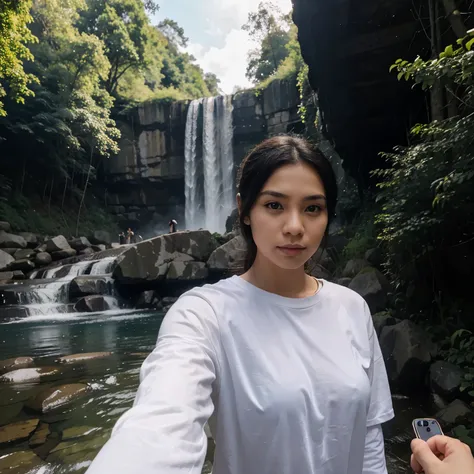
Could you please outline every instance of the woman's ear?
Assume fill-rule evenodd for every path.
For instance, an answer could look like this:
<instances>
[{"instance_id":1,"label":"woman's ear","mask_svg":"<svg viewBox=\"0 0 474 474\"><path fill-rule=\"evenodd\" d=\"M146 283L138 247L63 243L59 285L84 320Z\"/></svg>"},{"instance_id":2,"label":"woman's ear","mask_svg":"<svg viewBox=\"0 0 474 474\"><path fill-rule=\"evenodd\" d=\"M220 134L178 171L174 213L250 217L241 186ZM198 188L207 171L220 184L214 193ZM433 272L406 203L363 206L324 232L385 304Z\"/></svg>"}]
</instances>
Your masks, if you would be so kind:
<instances>
[{"instance_id":1,"label":"woman's ear","mask_svg":"<svg viewBox=\"0 0 474 474\"><path fill-rule=\"evenodd\" d=\"M237 196L237 205L239 213L239 217L240 217L242 210L242 201L240 193L238 193ZM245 225L250 225L250 220L248 216L246 216L243 221Z\"/></svg>"}]
</instances>

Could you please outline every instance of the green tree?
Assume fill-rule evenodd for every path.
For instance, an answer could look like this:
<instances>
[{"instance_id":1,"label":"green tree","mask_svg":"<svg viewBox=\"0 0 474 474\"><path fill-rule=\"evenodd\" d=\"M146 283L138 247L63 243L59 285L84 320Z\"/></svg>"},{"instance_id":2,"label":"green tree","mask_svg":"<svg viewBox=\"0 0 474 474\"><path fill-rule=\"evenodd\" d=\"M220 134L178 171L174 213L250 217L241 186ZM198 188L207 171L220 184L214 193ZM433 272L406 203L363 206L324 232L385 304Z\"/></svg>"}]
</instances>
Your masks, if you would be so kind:
<instances>
[{"instance_id":1,"label":"green tree","mask_svg":"<svg viewBox=\"0 0 474 474\"><path fill-rule=\"evenodd\" d=\"M6 115L2 99L8 94L12 99L18 103L24 103L24 98L33 95L33 91L28 86L37 80L35 76L24 71L23 65L23 61L31 61L34 59L32 54L26 45L35 42L36 39L27 26L32 20L30 13L31 4L31 0L0 0L0 116Z\"/></svg>"},{"instance_id":2,"label":"green tree","mask_svg":"<svg viewBox=\"0 0 474 474\"><path fill-rule=\"evenodd\" d=\"M187 46L189 39L185 36L184 29L175 21L168 18L160 22L157 27L167 38L169 41L175 48L180 47L184 48Z\"/></svg>"},{"instance_id":3,"label":"green tree","mask_svg":"<svg viewBox=\"0 0 474 474\"><path fill-rule=\"evenodd\" d=\"M458 115L449 118L415 126L412 131L412 144L407 147L399 147L392 153L383 155L390 165L388 169L377 170L374 174L380 179L378 200L382 203L383 211L378 217L380 228L379 238L385 243L387 250L387 269L400 295L414 313L421 311L425 317L434 316L440 318L443 323L472 320L470 310L463 314L461 307L468 308L472 298L466 282L472 270L472 257L474 250L474 151L472 144L474 133L474 39L467 38L459 40L457 46L448 46L438 58L426 61L418 57L414 62L399 60L391 67L398 72L398 79L413 81L428 90L438 83L458 102Z\"/></svg>"},{"instance_id":4,"label":"green tree","mask_svg":"<svg viewBox=\"0 0 474 474\"><path fill-rule=\"evenodd\" d=\"M144 3L140 0L87 0L87 9L81 13L80 30L88 34L95 35L104 43L106 55L110 63L110 70L105 85L106 90L112 95L116 94L119 81L128 71L137 74L143 74L143 70L147 67L146 46L149 20L146 14Z\"/></svg>"},{"instance_id":5,"label":"green tree","mask_svg":"<svg viewBox=\"0 0 474 474\"><path fill-rule=\"evenodd\" d=\"M206 73L204 76L204 80L209 91L212 96L216 96L220 94L221 92L219 86L220 82L221 82L219 78L213 73Z\"/></svg>"},{"instance_id":6,"label":"green tree","mask_svg":"<svg viewBox=\"0 0 474 474\"><path fill-rule=\"evenodd\" d=\"M291 39L289 20L288 16L283 14L273 3L259 3L258 11L249 13L247 23L241 28L249 33L252 38L259 46L255 49L249 52L248 65L246 73L247 78L255 83L259 83L273 75L277 70L281 63L288 57L289 53L287 46Z\"/></svg>"}]
</instances>

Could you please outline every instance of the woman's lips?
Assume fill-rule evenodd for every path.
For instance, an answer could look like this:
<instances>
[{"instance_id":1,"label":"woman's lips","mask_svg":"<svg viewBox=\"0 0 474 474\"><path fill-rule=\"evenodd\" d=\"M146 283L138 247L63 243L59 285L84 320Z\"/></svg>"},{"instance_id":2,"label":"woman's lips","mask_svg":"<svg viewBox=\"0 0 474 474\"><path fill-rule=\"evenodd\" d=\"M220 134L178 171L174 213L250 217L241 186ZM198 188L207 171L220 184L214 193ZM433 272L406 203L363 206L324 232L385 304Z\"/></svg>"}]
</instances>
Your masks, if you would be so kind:
<instances>
[{"instance_id":1,"label":"woman's lips","mask_svg":"<svg viewBox=\"0 0 474 474\"><path fill-rule=\"evenodd\" d=\"M281 246L277 247L282 253L288 256L296 256L301 254L305 249L305 247L304 247L283 246L279 247Z\"/></svg>"}]
</instances>

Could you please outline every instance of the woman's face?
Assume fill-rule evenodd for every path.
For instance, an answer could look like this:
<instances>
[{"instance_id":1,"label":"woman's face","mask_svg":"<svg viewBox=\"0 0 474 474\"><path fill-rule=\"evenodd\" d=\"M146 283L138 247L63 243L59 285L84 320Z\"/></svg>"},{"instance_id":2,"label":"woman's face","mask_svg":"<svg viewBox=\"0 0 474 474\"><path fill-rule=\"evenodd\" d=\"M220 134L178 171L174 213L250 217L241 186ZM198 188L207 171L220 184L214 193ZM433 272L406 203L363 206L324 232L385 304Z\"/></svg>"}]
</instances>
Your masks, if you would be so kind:
<instances>
[{"instance_id":1,"label":"woman's face","mask_svg":"<svg viewBox=\"0 0 474 474\"><path fill-rule=\"evenodd\" d=\"M314 169L303 161L296 164L286 165L276 170L263 187L253 207L247 220L251 227L253 237L257 247L257 258L266 260L283 269L294 270L304 265L319 248L328 224L328 215L324 188L322 180Z\"/></svg>"}]
</instances>

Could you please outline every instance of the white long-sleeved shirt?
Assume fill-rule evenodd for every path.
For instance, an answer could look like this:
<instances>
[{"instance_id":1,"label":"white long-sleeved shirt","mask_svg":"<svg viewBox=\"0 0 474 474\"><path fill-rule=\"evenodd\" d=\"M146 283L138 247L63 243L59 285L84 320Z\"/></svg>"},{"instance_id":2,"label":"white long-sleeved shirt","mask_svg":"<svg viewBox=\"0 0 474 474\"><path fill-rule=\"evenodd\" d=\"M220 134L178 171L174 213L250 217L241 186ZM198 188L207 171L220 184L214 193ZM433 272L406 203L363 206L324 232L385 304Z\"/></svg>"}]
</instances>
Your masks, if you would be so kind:
<instances>
[{"instance_id":1,"label":"white long-sleeved shirt","mask_svg":"<svg viewBox=\"0 0 474 474\"><path fill-rule=\"evenodd\" d=\"M266 292L236 276L216 284L194 289L183 295L167 314L161 327L156 348L142 365L140 385L133 408L119 419L109 440L89 468L88 474L200 474L208 445L203 425L208 421L216 444L213 474L386 474L383 437L380 424L393 418L391 398L383 359L367 305L360 296L348 289L325 281L318 293L306 298L287 298Z\"/></svg>"}]
</instances>

